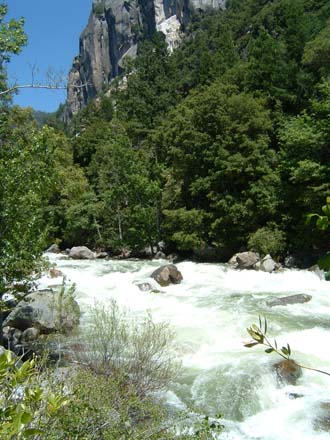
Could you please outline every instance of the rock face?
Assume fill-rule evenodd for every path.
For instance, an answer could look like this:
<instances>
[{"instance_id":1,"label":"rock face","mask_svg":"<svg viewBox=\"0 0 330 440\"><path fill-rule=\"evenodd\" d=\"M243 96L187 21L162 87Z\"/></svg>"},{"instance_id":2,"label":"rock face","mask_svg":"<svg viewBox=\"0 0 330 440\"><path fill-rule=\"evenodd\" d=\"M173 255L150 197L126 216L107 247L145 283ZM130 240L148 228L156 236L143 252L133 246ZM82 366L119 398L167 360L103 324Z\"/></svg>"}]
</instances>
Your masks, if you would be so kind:
<instances>
[{"instance_id":1,"label":"rock face","mask_svg":"<svg viewBox=\"0 0 330 440\"><path fill-rule=\"evenodd\" d=\"M277 376L280 385L295 385L297 381L302 375L302 370L300 366L293 360L289 359L290 360L283 360L275 364L274 366Z\"/></svg>"},{"instance_id":2,"label":"rock face","mask_svg":"<svg viewBox=\"0 0 330 440\"><path fill-rule=\"evenodd\" d=\"M96 255L89 249L85 246L72 247L69 253L69 257L75 259L95 259L96 257Z\"/></svg>"},{"instance_id":3,"label":"rock face","mask_svg":"<svg viewBox=\"0 0 330 440\"><path fill-rule=\"evenodd\" d=\"M194 10L202 10L208 8L225 8L225 0L93 0L93 5L87 26L80 36L79 49L79 55L74 59L72 68L69 74L67 100L65 118L69 119L87 104L87 102L109 85L111 80L121 73L124 59L128 56L135 57L137 52L137 35L142 31L150 35L156 30L164 33L170 50L175 47L180 39L181 30L185 29Z\"/></svg>"},{"instance_id":4,"label":"rock face","mask_svg":"<svg viewBox=\"0 0 330 440\"><path fill-rule=\"evenodd\" d=\"M64 333L72 330L79 322L79 305L73 300L66 302L64 298L60 304L58 303L57 294L50 290L34 292L26 296L7 317L3 325L4 327L8 326L19 330L28 337L32 338L32 328L38 329L41 334L47 334L55 332L59 330ZM29 328L29 332L24 332Z\"/></svg>"},{"instance_id":5,"label":"rock face","mask_svg":"<svg viewBox=\"0 0 330 440\"><path fill-rule=\"evenodd\" d=\"M161 267L154 271L151 275L152 278L159 284L163 287L165 287L171 284L180 284L183 279L181 272L179 271L175 265L170 264Z\"/></svg>"},{"instance_id":6,"label":"rock face","mask_svg":"<svg viewBox=\"0 0 330 440\"><path fill-rule=\"evenodd\" d=\"M307 294L294 294L296 295L292 295L284 297L272 299L267 300L266 303L269 307L281 306L285 306L291 304L295 304L309 302L312 298L312 296Z\"/></svg>"}]
</instances>

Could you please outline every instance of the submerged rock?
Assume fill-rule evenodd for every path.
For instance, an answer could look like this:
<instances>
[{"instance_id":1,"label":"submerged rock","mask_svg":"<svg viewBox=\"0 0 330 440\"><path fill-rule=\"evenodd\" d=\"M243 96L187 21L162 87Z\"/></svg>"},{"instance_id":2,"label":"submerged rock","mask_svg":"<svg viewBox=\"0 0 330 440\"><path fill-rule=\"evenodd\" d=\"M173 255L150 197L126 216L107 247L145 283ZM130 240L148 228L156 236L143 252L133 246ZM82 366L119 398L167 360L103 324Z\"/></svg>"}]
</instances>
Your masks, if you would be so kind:
<instances>
[{"instance_id":1,"label":"submerged rock","mask_svg":"<svg viewBox=\"0 0 330 440\"><path fill-rule=\"evenodd\" d=\"M267 306L271 307L280 306L284 306L292 304L304 303L309 302L312 298L312 296L307 294L294 294L296 295L292 295L283 297L278 297L274 299L270 299L266 301Z\"/></svg>"},{"instance_id":2,"label":"submerged rock","mask_svg":"<svg viewBox=\"0 0 330 440\"><path fill-rule=\"evenodd\" d=\"M95 259L96 256L95 255L90 249L85 246L78 246L70 249L69 256L70 258L77 259Z\"/></svg>"},{"instance_id":3,"label":"submerged rock","mask_svg":"<svg viewBox=\"0 0 330 440\"><path fill-rule=\"evenodd\" d=\"M165 287L171 284L180 284L183 279L181 272L178 270L176 266L172 264L168 264L161 267L157 269L151 274L151 278L155 279L155 281L163 287Z\"/></svg>"},{"instance_id":4,"label":"submerged rock","mask_svg":"<svg viewBox=\"0 0 330 440\"><path fill-rule=\"evenodd\" d=\"M154 288L153 287L150 283L146 282L142 282L137 284L136 284L139 289L144 292L150 291Z\"/></svg>"},{"instance_id":5,"label":"submerged rock","mask_svg":"<svg viewBox=\"0 0 330 440\"><path fill-rule=\"evenodd\" d=\"M330 401L326 401L318 403L317 412L318 414L313 421L313 427L318 431L322 431L329 432L330 430Z\"/></svg>"},{"instance_id":6,"label":"submerged rock","mask_svg":"<svg viewBox=\"0 0 330 440\"><path fill-rule=\"evenodd\" d=\"M301 377L302 373L302 369L295 361L290 359L288 360L285 359L275 364L274 366L279 384L283 386L286 385L296 385L297 380Z\"/></svg>"}]
</instances>

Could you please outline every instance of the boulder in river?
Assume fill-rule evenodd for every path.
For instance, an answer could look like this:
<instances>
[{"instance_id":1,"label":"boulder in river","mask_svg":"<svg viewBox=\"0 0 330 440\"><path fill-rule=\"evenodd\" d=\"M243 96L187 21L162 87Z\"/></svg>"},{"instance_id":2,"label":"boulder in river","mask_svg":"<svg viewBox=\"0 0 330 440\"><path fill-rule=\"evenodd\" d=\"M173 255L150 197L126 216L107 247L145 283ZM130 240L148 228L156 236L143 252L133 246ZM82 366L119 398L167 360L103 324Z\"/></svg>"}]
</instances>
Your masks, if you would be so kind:
<instances>
[{"instance_id":1,"label":"boulder in river","mask_svg":"<svg viewBox=\"0 0 330 440\"><path fill-rule=\"evenodd\" d=\"M294 294L296 295L292 295L283 297L272 298L266 301L267 306L271 307L280 306L284 306L292 304L304 303L309 302L312 298L312 296L307 294Z\"/></svg>"},{"instance_id":2,"label":"boulder in river","mask_svg":"<svg viewBox=\"0 0 330 440\"><path fill-rule=\"evenodd\" d=\"M181 272L178 270L176 266L172 264L168 264L161 267L155 270L151 275L152 278L159 284L163 287L165 287L171 284L180 284L183 279Z\"/></svg>"},{"instance_id":3,"label":"boulder in river","mask_svg":"<svg viewBox=\"0 0 330 440\"><path fill-rule=\"evenodd\" d=\"M261 261L260 266L260 270L268 273L272 273L276 268L276 264L275 262L269 254L268 253Z\"/></svg>"},{"instance_id":4,"label":"boulder in river","mask_svg":"<svg viewBox=\"0 0 330 440\"><path fill-rule=\"evenodd\" d=\"M59 331L64 333L72 330L78 325L80 316L79 307L75 300L70 297L62 297L60 305L58 299L58 293L51 290L43 290L34 292L26 296L10 313L4 322L4 326L13 327L22 331L32 327L37 328L41 334L47 334Z\"/></svg>"},{"instance_id":5,"label":"boulder in river","mask_svg":"<svg viewBox=\"0 0 330 440\"><path fill-rule=\"evenodd\" d=\"M280 385L296 385L297 380L301 377L302 373L302 369L294 360L290 359L284 359L274 365L278 381Z\"/></svg>"},{"instance_id":6,"label":"boulder in river","mask_svg":"<svg viewBox=\"0 0 330 440\"><path fill-rule=\"evenodd\" d=\"M60 270L54 267L49 270L49 274L51 278L56 278L64 275L63 274Z\"/></svg>"},{"instance_id":7,"label":"boulder in river","mask_svg":"<svg viewBox=\"0 0 330 440\"><path fill-rule=\"evenodd\" d=\"M137 286L140 290L141 291L145 292L150 291L154 288L153 287L149 282L141 282L135 285L137 285Z\"/></svg>"},{"instance_id":8,"label":"boulder in river","mask_svg":"<svg viewBox=\"0 0 330 440\"><path fill-rule=\"evenodd\" d=\"M78 246L70 248L69 257L73 259L95 259L96 256L95 253L85 246Z\"/></svg>"},{"instance_id":9,"label":"boulder in river","mask_svg":"<svg viewBox=\"0 0 330 440\"><path fill-rule=\"evenodd\" d=\"M60 249L58 245L54 243L55 244L53 244L45 251L48 253L60 253Z\"/></svg>"},{"instance_id":10,"label":"boulder in river","mask_svg":"<svg viewBox=\"0 0 330 440\"><path fill-rule=\"evenodd\" d=\"M253 269L257 262L258 263L260 259L258 255L254 252L249 251L247 252L242 252L235 255L230 261L230 262L234 263L235 261L235 256L236 258L237 268L240 269Z\"/></svg>"},{"instance_id":11,"label":"boulder in river","mask_svg":"<svg viewBox=\"0 0 330 440\"><path fill-rule=\"evenodd\" d=\"M317 414L313 421L313 426L315 430L320 431L330 432L330 401L324 401L319 403L318 402L316 410Z\"/></svg>"}]
</instances>

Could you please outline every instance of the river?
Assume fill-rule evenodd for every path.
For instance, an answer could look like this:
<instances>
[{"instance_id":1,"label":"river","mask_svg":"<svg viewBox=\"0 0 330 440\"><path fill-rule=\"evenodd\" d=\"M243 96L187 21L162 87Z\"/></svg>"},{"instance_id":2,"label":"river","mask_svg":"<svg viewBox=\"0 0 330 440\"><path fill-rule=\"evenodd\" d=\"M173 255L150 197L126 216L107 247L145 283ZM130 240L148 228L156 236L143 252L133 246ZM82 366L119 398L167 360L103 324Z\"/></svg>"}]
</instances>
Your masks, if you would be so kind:
<instances>
[{"instance_id":1,"label":"river","mask_svg":"<svg viewBox=\"0 0 330 440\"><path fill-rule=\"evenodd\" d=\"M70 260L54 254L47 255L76 287L76 297L84 314L88 315L91 306L97 303L105 304L113 297L120 306L128 308L134 313L140 315L150 311L155 321L168 321L177 333L176 345L183 368L182 376L167 395L169 403L181 408L194 407L207 414L222 413L225 430L220 439L231 440L298 440L330 439L330 434L313 429L314 419L318 415L320 403L330 401L330 377L305 369L296 386L286 386L279 389L272 365L279 360L276 354L267 354L259 347L247 349L243 344L250 339L246 329L253 323L257 323L259 315L268 319L268 335L276 338L279 345L289 343L293 352L292 357L302 364L330 372L330 284L317 273L298 270L287 270L273 274L251 271L235 271L225 265L182 262L177 265L183 276L182 284L159 289L160 293L142 292L135 283L141 281L150 281L149 277L153 270L165 262L158 261ZM269 308L266 304L268 297L283 296L304 292L313 296L312 300L307 303ZM294 399L292 393L303 396Z\"/></svg>"}]
</instances>

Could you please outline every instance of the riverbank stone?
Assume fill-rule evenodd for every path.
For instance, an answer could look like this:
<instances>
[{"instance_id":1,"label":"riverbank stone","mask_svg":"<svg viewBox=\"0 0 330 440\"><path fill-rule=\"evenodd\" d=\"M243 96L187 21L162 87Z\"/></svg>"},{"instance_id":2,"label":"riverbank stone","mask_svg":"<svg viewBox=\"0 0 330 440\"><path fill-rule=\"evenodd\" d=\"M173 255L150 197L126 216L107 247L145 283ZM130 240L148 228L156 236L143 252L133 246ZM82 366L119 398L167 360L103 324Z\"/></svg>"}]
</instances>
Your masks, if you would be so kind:
<instances>
[{"instance_id":1,"label":"riverbank stone","mask_svg":"<svg viewBox=\"0 0 330 440\"><path fill-rule=\"evenodd\" d=\"M229 264L233 265L238 269L254 269L256 264L260 261L259 255L257 253L248 251L250 252L241 252L237 254L236 254L229 260Z\"/></svg>"},{"instance_id":2,"label":"riverbank stone","mask_svg":"<svg viewBox=\"0 0 330 440\"><path fill-rule=\"evenodd\" d=\"M275 262L269 254L268 254L261 260L260 265L260 270L268 273L272 273L276 268L276 264Z\"/></svg>"},{"instance_id":3,"label":"riverbank stone","mask_svg":"<svg viewBox=\"0 0 330 440\"><path fill-rule=\"evenodd\" d=\"M60 253L60 249L58 245L54 243L55 244L53 244L44 252L51 253Z\"/></svg>"},{"instance_id":4,"label":"riverbank stone","mask_svg":"<svg viewBox=\"0 0 330 440\"><path fill-rule=\"evenodd\" d=\"M312 298L312 296L307 294L294 294L296 295L292 295L283 297L271 298L266 301L267 306L271 307L280 306L285 306L293 304L305 303L310 301Z\"/></svg>"},{"instance_id":5,"label":"riverbank stone","mask_svg":"<svg viewBox=\"0 0 330 440\"><path fill-rule=\"evenodd\" d=\"M76 301L70 297L70 299L62 298L60 307L57 298L58 293L51 290L35 291L28 295L21 301L17 305L6 318L3 325L15 328L23 332L27 329L33 327L39 330L41 334L47 334L59 331L65 333L71 331L78 325L80 314L79 307Z\"/></svg>"},{"instance_id":6,"label":"riverbank stone","mask_svg":"<svg viewBox=\"0 0 330 440\"><path fill-rule=\"evenodd\" d=\"M73 259L95 259L96 256L94 252L91 251L88 247L84 246L78 246L70 248L69 257Z\"/></svg>"},{"instance_id":7,"label":"riverbank stone","mask_svg":"<svg viewBox=\"0 0 330 440\"><path fill-rule=\"evenodd\" d=\"M283 386L288 385L296 385L297 380L301 377L302 373L302 369L294 360L290 359L285 359L275 364L274 363L274 367L279 385Z\"/></svg>"},{"instance_id":8,"label":"riverbank stone","mask_svg":"<svg viewBox=\"0 0 330 440\"><path fill-rule=\"evenodd\" d=\"M183 279L183 277L181 273L177 268L176 266L172 264L168 264L168 265L161 266L161 267L157 269L151 274L151 278L155 279L155 281L163 287L169 286L171 284L180 284Z\"/></svg>"}]
</instances>

